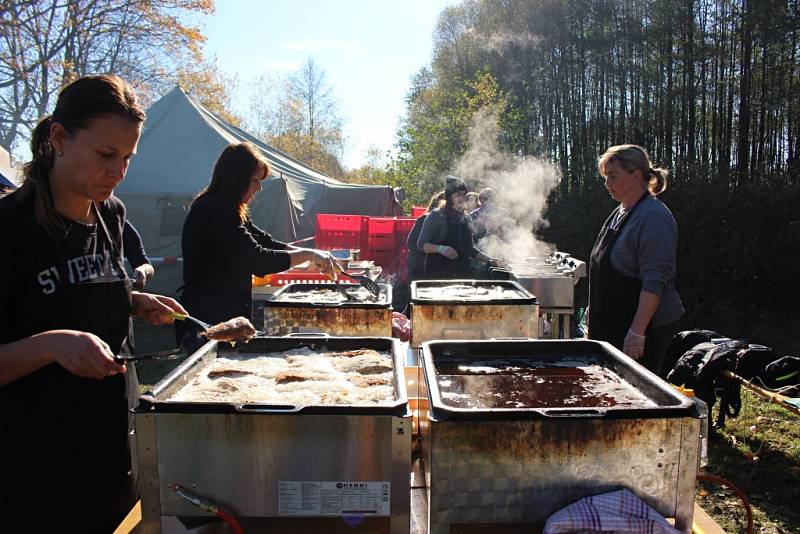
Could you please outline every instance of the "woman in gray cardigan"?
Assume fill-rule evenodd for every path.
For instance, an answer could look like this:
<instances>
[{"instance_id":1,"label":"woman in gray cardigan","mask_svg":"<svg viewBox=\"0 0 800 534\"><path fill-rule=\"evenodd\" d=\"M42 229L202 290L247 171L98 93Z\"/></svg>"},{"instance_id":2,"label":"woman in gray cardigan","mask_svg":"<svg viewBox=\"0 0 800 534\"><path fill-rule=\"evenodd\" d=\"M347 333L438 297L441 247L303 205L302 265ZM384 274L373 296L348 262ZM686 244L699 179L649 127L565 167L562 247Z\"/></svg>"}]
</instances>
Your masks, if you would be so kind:
<instances>
[{"instance_id":1,"label":"woman in gray cardigan","mask_svg":"<svg viewBox=\"0 0 800 534\"><path fill-rule=\"evenodd\" d=\"M604 223L591 254L589 280L589 338L608 341L655 373L664 376L670 369L661 369L665 351L672 337L678 330L684 310L675 286L676 267L677 225L672 213L656 196L666 189L668 170L654 167L646 150L638 145L611 146L599 159L598 169L612 198L620 203Z\"/></svg>"}]
</instances>

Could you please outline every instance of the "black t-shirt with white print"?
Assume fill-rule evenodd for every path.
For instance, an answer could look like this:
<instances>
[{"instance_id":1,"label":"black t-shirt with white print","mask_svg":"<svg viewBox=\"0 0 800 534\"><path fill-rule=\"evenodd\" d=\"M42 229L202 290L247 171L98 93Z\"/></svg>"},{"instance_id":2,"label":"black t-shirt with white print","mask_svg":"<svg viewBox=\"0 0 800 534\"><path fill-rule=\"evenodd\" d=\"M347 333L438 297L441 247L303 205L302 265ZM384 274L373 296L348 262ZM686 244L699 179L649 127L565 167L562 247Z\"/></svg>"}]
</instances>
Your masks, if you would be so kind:
<instances>
[{"instance_id":1,"label":"black t-shirt with white print","mask_svg":"<svg viewBox=\"0 0 800 534\"><path fill-rule=\"evenodd\" d=\"M122 250L122 232L125 216L124 204L113 196L98 206L113 244L108 239L100 224L89 225L63 219L65 228L61 235L52 236L36 223L33 203L16 192L0 199L0 248L4 259L0 263L0 343L11 342L38 333L25 328L26 318L48 312L48 306L66 284L77 284L115 280L125 275L119 260Z\"/></svg>"}]
</instances>

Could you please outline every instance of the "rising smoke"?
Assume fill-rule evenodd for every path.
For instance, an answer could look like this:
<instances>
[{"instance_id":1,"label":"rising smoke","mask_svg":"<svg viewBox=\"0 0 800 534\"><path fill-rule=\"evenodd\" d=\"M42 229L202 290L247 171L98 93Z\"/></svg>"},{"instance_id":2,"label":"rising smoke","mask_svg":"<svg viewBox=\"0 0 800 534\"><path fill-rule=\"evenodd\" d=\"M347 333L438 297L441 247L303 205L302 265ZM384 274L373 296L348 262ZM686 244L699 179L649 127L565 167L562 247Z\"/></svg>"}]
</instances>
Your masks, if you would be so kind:
<instances>
[{"instance_id":1,"label":"rising smoke","mask_svg":"<svg viewBox=\"0 0 800 534\"><path fill-rule=\"evenodd\" d=\"M499 129L497 112L486 107L475 114L469 133L469 149L455 164L453 173L466 181L472 191L487 187L493 189L495 194L494 209L487 209L483 221L488 231L486 236L476 246L491 257L509 260L545 255L555 249L553 245L537 240L534 234L534 229L547 227L548 223L543 216L549 193L557 185L560 175L559 171L552 163L530 156L516 156L501 149L498 143Z\"/></svg>"}]
</instances>

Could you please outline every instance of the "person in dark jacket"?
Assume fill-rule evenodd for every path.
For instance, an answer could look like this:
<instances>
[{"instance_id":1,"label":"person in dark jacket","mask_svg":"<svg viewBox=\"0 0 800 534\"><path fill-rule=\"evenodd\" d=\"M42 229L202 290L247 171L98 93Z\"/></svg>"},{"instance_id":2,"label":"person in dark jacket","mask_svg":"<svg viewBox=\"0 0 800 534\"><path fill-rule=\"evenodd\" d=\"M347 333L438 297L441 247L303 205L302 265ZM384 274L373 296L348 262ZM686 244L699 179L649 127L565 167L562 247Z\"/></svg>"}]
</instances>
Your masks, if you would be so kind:
<instances>
[{"instance_id":1,"label":"person in dark jacket","mask_svg":"<svg viewBox=\"0 0 800 534\"><path fill-rule=\"evenodd\" d=\"M590 256L589 287L588 336L592 339L608 341L652 371L663 376L662 365L665 352L673 336L677 332L684 309L675 287L677 236L677 226L671 211L655 196L666 190L668 171L654 167L646 150L638 145L620 145L611 147L599 158L598 169L612 198L620 203L604 223Z\"/></svg>"},{"instance_id":2,"label":"person in dark jacket","mask_svg":"<svg viewBox=\"0 0 800 534\"><path fill-rule=\"evenodd\" d=\"M404 313L408 313L408 304L410 300L410 284L415 280L421 279L424 273L424 268L425 254L420 252L417 248L417 243L425 218L429 212L443 204L444 200L444 190L433 195L429 202L428 208L426 213L416 219L413 226L406 239L407 259L406 273L408 277L404 280L397 279L393 291L393 305L396 310L400 310Z\"/></svg>"},{"instance_id":3,"label":"person in dark jacket","mask_svg":"<svg viewBox=\"0 0 800 534\"><path fill-rule=\"evenodd\" d=\"M247 206L261 189L261 183L270 173L269 164L250 143L236 143L226 146L215 165L210 184L195 198L185 221L182 234L183 276L185 285L180 300L193 316L213 325L240 316L251 319L252 299L252 275L263 276L284 271L295 265L308 261L316 268L331 275L335 272L330 254L322 251L294 247L274 239L250 220ZM196 330L177 322L178 340L190 351L196 350L203 343Z\"/></svg>"},{"instance_id":4,"label":"person in dark jacket","mask_svg":"<svg viewBox=\"0 0 800 534\"><path fill-rule=\"evenodd\" d=\"M407 238L406 245L408 249L407 269L408 281L409 283L415 280L421 279L424 274L425 258L425 254L417 249L417 243L423 226L428 213L442 206L445 200L445 194L443 190L432 195L428 205L427 212L421 216L417 218Z\"/></svg>"},{"instance_id":5,"label":"person in dark jacket","mask_svg":"<svg viewBox=\"0 0 800 534\"><path fill-rule=\"evenodd\" d=\"M425 254L423 277L427 279L449 279L470 278L470 257L489 263L494 266L501 266L499 261L489 257L474 247L469 215L465 213L465 196L468 190L463 180L454 176L447 176L445 180L445 202L443 206L428 213L422 227L417 243L417 249Z\"/></svg>"},{"instance_id":6,"label":"person in dark jacket","mask_svg":"<svg viewBox=\"0 0 800 534\"><path fill-rule=\"evenodd\" d=\"M138 290L142 290L153 277L155 273L154 268L146 254L142 240L140 235L133 225L126 218L122 237L124 254L130 265L133 270L134 278L134 288Z\"/></svg>"},{"instance_id":7,"label":"person in dark jacket","mask_svg":"<svg viewBox=\"0 0 800 534\"><path fill-rule=\"evenodd\" d=\"M0 262L0 487L0 507L4 532L57 532L112 533L136 501L134 474L131 469L128 427L128 390L138 394L138 386L129 379L131 371L114 357L123 353L132 313L155 325L172 322L170 312L186 313L174 299L133 291L124 269L121 242L126 208L112 193L123 179L138 142L144 115L129 84L114 76L91 76L78 79L61 90L53 114L39 121L31 136L31 160L25 167L25 181L18 191L0 199L0 246L5 261Z\"/></svg>"}]
</instances>

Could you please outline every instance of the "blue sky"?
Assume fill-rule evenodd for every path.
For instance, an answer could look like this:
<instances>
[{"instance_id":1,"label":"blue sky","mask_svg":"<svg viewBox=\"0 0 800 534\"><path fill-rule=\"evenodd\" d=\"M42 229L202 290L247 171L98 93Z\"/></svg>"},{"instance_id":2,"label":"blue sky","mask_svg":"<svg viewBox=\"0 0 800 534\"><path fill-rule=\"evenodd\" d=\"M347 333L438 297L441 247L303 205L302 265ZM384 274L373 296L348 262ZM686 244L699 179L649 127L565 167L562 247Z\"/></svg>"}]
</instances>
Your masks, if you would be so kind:
<instances>
[{"instance_id":1,"label":"blue sky","mask_svg":"<svg viewBox=\"0 0 800 534\"><path fill-rule=\"evenodd\" d=\"M430 62L433 32L438 15L445 6L454 4L457 0L307 0L291 1L219 0L215 14L204 20L204 32L208 39L205 48L207 57L217 57L217 64L227 75L238 75L239 85L232 94L234 110L240 115L247 115L251 82L261 74L283 75L300 67L310 55L325 72L327 80L339 102L348 141L343 162L349 168L363 165L368 147L375 144L383 151L392 149L399 120L404 112L404 101L412 75Z\"/></svg>"}]
</instances>

